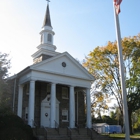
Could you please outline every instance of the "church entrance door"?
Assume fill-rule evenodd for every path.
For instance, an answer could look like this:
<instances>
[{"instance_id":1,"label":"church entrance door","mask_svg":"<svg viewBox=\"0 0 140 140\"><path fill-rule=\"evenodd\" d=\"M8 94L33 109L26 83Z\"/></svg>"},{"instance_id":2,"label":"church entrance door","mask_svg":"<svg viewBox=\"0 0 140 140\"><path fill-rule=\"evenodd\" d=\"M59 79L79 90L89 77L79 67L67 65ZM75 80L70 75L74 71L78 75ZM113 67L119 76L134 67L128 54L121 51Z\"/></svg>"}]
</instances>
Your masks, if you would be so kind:
<instances>
[{"instance_id":1,"label":"church entrance door","mask_svg":"<svg viewBox=\"0 0 140 140\"><path fill-rule=\"evenodd\" d=\"M46 95L48 96L43 100L42 99L41 106L41 126L48 127L50 127L50 116L51 118L50 113L50 95ZM55 120L59 125L59 102L56 98L56 115Z\"/></svg>"}]
</instances>

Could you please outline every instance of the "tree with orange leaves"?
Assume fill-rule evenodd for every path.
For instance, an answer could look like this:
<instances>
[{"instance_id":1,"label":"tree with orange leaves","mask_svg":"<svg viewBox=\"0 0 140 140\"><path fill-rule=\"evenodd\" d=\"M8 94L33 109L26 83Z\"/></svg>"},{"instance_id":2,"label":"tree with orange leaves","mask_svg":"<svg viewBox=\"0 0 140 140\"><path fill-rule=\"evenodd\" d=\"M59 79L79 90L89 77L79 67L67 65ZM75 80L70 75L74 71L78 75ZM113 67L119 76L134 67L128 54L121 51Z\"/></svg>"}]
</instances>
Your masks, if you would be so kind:
<instances>
[{"instance_id":1,"label":"tree with orange leaves","mask_svg":"<svg viewBox=\"0 0 140 140\"><path fill-rule=\"evenodd\" d=\"M86 61L82 64L96 79L95 83L94 84L94 90L104 92L102 93L108 94L108 98L113 96L116 100L119 108L122 115L123 117L123 111L122 96L120 80L119 65L118 56L117 43L116 41L114 42L110 42L105 46L99 47L99 46L89 53L90 54L86 57ZM126 37L122 39L123 58L124 60L125 76L127 96L128 106L129 121L130 125L130 132L132 135L132 125L131 116L134 111L140 108L140 33L136 36L130 37Z\"/></svg>"}]
</instances>

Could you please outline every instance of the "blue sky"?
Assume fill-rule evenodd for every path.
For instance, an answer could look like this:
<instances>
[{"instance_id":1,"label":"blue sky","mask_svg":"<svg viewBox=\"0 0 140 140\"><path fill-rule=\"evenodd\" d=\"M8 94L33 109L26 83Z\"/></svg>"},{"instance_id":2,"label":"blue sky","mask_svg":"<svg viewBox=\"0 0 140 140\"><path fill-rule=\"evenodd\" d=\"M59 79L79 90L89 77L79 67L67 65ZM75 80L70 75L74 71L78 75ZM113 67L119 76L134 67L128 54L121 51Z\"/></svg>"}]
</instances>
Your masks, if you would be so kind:
<instances>
[{"instance_id":1,"label":"blue sky","mask_svg":"<svg viewBox=\"0 0 140 140\"><path fill-rule=\"evenodd\" d=\"M87 1L81 0L82 1L68 0L52 0L49 5L50 5L51 23L52 21L53 30L55 33L54 40L54 44L57 48L56 52L63 52L67 51L75 58L81 61L97 46L102 46L106 45L108 41L112 41L112 42L116 40L115 25L114 21L113 0L91 0ZM10 53L11 63L11 74L15 74L26 67L32 64L32 60L31 55L37 50L36 48L40 42L40 37L39 33L41 30L45 14L47 2L44 0L16 0L8 1L10 0L0 1L0 51L3 52ZM137 35L140 31L140 0L123 0L121 4L121 12L119 16L121 30L121 34L122 38L125 37Z\"/></svg>"}]
</instances>

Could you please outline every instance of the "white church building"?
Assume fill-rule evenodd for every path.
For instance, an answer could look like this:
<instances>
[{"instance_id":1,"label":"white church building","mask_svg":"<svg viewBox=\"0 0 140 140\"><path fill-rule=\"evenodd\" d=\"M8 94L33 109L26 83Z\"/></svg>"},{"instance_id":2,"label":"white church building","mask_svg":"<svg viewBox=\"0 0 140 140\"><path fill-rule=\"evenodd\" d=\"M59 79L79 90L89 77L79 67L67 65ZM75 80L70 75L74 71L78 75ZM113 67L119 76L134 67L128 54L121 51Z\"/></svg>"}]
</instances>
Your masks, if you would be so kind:
<instances>
[{"instance_id":1,"label":"white church building","mask_svg":"<svg viewBox=\"0 0 140 140\"><path fill-rule=\"evenodd\" d=\"M34 122L41 127L55 128L57 123L60 127L67 127L74 128L76 123L79 124L83 124L83 127L87 127L91 128L91 106L90 91L91 85L94 80L94 77L76 60L67 52L59 53L61 52L56 52L56 47L53 43L54 33L51 23L50 13L48 4L47 7L43 25L42 29L40 33L41 37L41 41L39 46L37 46L37 51L32 55L33 61L33 65L27 67L15 75L10 78L12 95L12 106L15 113L24 120L28 124L32 127L34 127Z\"/></svg>"}]
</instances>

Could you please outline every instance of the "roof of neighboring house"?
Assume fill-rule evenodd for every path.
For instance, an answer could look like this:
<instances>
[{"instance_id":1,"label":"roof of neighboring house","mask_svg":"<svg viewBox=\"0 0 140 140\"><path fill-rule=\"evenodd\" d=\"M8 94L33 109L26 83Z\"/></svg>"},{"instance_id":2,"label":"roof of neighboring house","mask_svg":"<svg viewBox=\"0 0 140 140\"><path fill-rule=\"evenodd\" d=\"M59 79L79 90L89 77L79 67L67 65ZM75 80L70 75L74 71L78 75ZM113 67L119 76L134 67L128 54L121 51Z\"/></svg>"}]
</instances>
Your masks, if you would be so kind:
<instances>
[{"instance_id":1,"label":"roof of neighboring house","mask_svg":"<svg viewBox=\"0 0 140 140\"><path fill-rule=\"evenodd\" d=\"M95 123L94 122L93 127L101 127L109 124L105 123Z\"/></svg>"}]
</instances>

